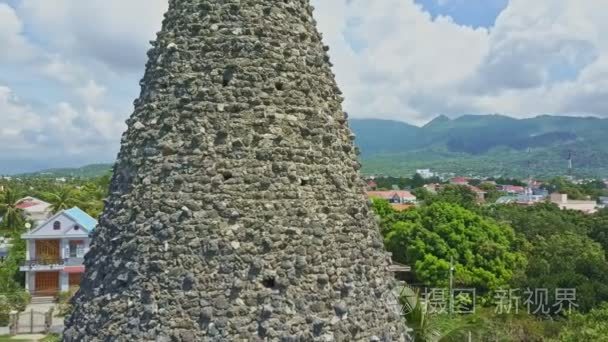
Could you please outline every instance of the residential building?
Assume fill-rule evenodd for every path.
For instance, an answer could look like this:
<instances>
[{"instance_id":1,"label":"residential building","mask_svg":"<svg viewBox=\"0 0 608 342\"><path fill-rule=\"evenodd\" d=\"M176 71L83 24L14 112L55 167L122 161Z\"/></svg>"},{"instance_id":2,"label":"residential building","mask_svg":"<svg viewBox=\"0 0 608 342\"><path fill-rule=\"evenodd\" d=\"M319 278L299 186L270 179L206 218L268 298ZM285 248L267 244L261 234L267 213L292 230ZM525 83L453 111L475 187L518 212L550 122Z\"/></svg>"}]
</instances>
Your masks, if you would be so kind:
<instances>
[{"instance_id":1,"label":"residential building","mask_svg":"<svg viewBox=\"0 0 608 342\"><path fill-rule=\"evenodd\" d=\"M84 270L83 259L89 248L89 236L98 222L80 209L75 207L58 213L40 224L34 229L21 236L26 242L26 262L19 268L26 274L26 288L33 296L48 296L55 295L61 291L67 291L72 287L79 286L81 277Z\"/></svg>"},{"instance_id":2,"label":"residential building","mask_svg":"<svg viewBox=\"0 0 608 342\"><path fill-rule=\"evenodd\" d=\"M558 206L562 209L576 210L591 214L597 212L597 201L592 201L570 200L567 194L554 193L550 195L550 201Z\"/></svg>"},{"instance_id":3,"label":"residential building","mask_svg":"<svg viewBox=\"0 0 608 342\"><path fill-rule=\"evenodd\" d=\"M429 169L420 169L416 170L416 173L422 177L422 178L427 179L435 177L435 173L434 173Z\"/></svg>"},{"instance_id":4,"label":"residential building","mask_svg":"<svg viewBox=\"0 0 608 342\"><path fill-rule=\"evenodd\" d=\"M375 190L377 188L377 184L375 180L372 179L367 181L367 185L368 189L373 190Z\"/></svg>"},{"instance_id":5,"label":"residential building","mask_svg":"<svg viewBox=\"0 0 608 342\"><path fill-rule=\"evenodd\" d=\"M26 197L19 200L16 205L17 208L22 210L26 219L39 223L46 220L52 215L51 210L51 204L34 197Z\"/></svg>"},{"instance_id":6,"label":"residential building","mask_svg":"<svg viewBox=\"0 0 608 342\"><path fill-rule=\"evenodd\" d=\"M463 177L455 177L450 180L450 183L456 185L468 185L470 180L469 178Z\"/></svg>"},{"instance_id":7,"label":"residential building","mask_svg":"<svg viewBox=\"0 0 608 342\"><path fill-rule=\"evenodd\" d=\"M477 187L470 185L468 185L469 189L475 193L477 197L477 202L481 203L485 202L485 197L487 193L488 192L484 191Z\"/></svg>"},{"instance_id":8,"label":"residential building","mask_svg":"<svg viewBox=\"0 0 608 342\"><path fill-rule=\"evenodd\" d=\"M433 183L431 184L427 184L422 187L424 188L431 193L436 194L441 188L442 187L441 184Z\"/></svg>"},{"instance_id":9,"label":"residential building","mask_svg":"<svg viewBox=\"0 0 608 342\"><path fill-rule=\"evenodd\" d=\"M379 198L387 200L390 203L401 204L416 203L416 197L408 191L400 190L392 190L390 191L368 191L367 193L370 198Z\"/></svg>"},{"instance_id":10,"label":"residential building","mask_svg":"<svg viewBox=\"0 0 608 342\"><path fill-rule=\"evenodd\" d=\"M522 186L507 185L504 185L500 186L499 190L505 192L509 194L525 194L526 192L526 187Z\"/></svg>"},{"instance_id":11,"label":"residential building","mask_svg":"<svg viewBox=\"0 0 608 342\"><path fill-rule=\"evenodd\" d=\"M540 188L533 188L532 190L532 194L536 196L543 196L541 197L546 198L550 195L548 190Z\"/></svg>"}]
</instances>

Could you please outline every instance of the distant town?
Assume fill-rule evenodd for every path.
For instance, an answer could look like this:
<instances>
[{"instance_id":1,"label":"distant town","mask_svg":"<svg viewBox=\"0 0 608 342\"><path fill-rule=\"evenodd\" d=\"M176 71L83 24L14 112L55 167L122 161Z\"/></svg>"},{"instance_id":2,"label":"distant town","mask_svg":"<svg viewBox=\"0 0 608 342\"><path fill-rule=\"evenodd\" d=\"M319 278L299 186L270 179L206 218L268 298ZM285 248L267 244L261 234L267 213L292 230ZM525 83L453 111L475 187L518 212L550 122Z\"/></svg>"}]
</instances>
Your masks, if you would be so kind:
<instances>
[{"instance_id":1,"label":"distant town","mask_svg":"<svg viewBox=\"0 0 608 342\"><path fill-rule=\"evenodd\" d=\"M482 204L513 204L528 206L543 202L553 203L562 209L575 210L590 214L594 213L608 205L608 179L578 179L571 176L557 177L550 180L539 180L531 178L524 180L494 177L471 176L467 177L450 174L438 174L429 169L420 169L410 178L382 176L367 176L368 197L387 200L396 210L405 210L417 204L421 192L436 194L447 187L460 187L475 194L477 203Z\"/></svg>"}]
</instances>

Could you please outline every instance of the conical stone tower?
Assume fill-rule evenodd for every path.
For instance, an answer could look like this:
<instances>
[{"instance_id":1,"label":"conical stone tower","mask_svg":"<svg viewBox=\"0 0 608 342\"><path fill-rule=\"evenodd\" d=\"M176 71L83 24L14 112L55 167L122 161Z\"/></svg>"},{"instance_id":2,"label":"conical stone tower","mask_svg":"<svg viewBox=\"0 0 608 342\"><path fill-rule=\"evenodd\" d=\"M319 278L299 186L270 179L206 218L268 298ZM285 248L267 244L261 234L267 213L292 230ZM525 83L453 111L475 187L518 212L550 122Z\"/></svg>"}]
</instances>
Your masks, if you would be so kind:
<instances>
[{"instance_id":1,"label":"conical stone tower","mask_svg":"<svg viewBox=\"0 0 608 342\"><path fill-rule=\"evenodd\" d=\"M85 262L87 271L75 300L75 311L66 321L65 341L404 341L404 327L395 307L388 302L391 280L387 267L389 262L372 212L365 196L351 132L341 105L342 100L308 0L171 0L161 31L150 52L141 92L124 134L108 200Z\"/></svg>"}]
</instances>

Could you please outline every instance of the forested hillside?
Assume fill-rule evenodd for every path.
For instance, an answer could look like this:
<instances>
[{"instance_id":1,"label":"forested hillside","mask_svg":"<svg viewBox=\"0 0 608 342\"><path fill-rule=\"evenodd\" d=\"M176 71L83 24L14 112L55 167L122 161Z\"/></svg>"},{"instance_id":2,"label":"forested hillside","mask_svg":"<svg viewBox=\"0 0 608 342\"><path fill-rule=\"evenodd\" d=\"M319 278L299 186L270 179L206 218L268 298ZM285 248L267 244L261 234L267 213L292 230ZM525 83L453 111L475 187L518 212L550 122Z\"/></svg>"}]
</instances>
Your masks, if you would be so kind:
<instances>
[{"instance_id":1,"label":"forested hillside","mask_svg":"<svg viewBox=\"0 0 608 342\"><path fill-rule=\"evenodd\" d=\"M440 172L453 172L459 174L480 174L490 176L499 175L517 177L525 177L530 174L540 177L562 175L567 172L568 158L572 156L575 175L604 177L608 175L608 119L548 116L520 120L500 115L466 115L454 120L441 115L421 128L399 122L382 120L351 120L351 126L357 136L357 143L362 152L364 172L397 175L411 174L416 168L431 168Z\"/></svg>"}]
</instances>

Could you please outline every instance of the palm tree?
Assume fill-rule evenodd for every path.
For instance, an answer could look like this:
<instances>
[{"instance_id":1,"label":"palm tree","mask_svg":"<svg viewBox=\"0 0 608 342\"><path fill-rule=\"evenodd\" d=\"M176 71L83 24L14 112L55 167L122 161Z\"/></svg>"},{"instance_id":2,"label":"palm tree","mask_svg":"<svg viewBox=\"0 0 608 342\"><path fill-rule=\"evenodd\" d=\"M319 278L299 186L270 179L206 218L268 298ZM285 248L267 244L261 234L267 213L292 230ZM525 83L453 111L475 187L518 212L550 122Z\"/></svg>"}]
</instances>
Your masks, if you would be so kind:
<instances>
[{"instance_id":1,"label":"palm tree","mask_svg":"<svg viewBox=\"0 0 608 342\"><path fill-rule=\"evenodd\" d=\"M431 315L427 309L427 306L422 299L417 291L414 296L408 296L402 299L404 317L409 328L412 329L413 341L418 342L427 342L438 341L441 335L439 328L434 322Z\"/></svg>"},{"instance_id":2,"label":"palm tree","mask_svg":"<svg viewBox=\"0 0 608 342\"><path fill-rule=\"evenodd\" d=\"M78 203L74 195L74 189L67 187L62 187L56 192L48 192L43 194L45 198L51 205L50 209L52 214L55 214L63 210L69 209L73 207Z\"/></svg>"},{"instance_id":3,"label":"palm tree","mask_svg":"<svg viewBox=\"0 0 608 342\"><path fill-rule=\"evenodd\" d=\"M465 341L470 331L479 331L482 326L476 322L472 322L452 321L451 324L446 324L440 319L447 316L441 317L437 314L430 313L427 307L427 303L422 299L418 291L407 288L406 291L402 291L403 314L407 325L411 330L412 336L414 342L442 342Z\"/></svg>"},{"instance_id":4,"label":"palm tree","mask_svg":"<svg viewBox=\"0 0 608 342\"><path fill-rule=\"evenodd\" d=\"M18 202L20 198L19 194L7 187L3 193L0 193L0 215L2 215L2 220L1 225L6 228L14 230L18 229L23 224L24 220L22 213L22 210L17 207Z\"/></svg>"}]
</instances>

